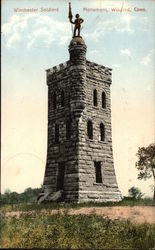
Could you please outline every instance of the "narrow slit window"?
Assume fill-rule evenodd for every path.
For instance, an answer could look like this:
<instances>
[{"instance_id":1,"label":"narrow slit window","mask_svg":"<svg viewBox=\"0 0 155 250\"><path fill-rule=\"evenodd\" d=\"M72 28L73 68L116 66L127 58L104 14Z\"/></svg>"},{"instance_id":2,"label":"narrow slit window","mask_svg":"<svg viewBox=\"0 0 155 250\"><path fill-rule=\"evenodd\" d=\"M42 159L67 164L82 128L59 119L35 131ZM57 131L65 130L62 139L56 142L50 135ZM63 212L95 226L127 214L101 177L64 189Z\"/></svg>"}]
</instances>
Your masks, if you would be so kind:
<instances>
[{"instance_id":1,"label":"narrow slit window","mask_svg":"<svg viewBox=\"0 0 155 250\"><path fill-rule=\"evenodd\" d=\"M93 92L93 105L96 106L97 106L97 92L96 88Z\"/></svg>"},{"instance_id":2,"label":"narrow slit window","mask_svg":"<svg viewBox=\"0 0 155 250\"><path fill-rule=\"evenodd\" d=\"M65 105L65 94L63 90L61 92L61 107L64 107Z\"/></svg>"},{"instance_id":3,"label":"narrow slit window","mask_svg":"<svg viewBox=\"0 0 155 250\"><path fill-rule=\"evenodd\" d=\"M106 108L106 95L104 91L102 93L102 108Z\"/></svg>"},{"instance_id":4,"label":"narrow slit window","mask_svg":"<svg viewBox=\"0 0 155 250\"><path fill-rule=\"evenodd\" d=\"M55 126L55 142L58 143L59 141L59 125L57 123Z\"/></svg>"},{"instance_id":5,"label":"narrow slit window","mask_svg":"<svg viewBox=\"0 0 155 250\"><path fill-rule=\"evenodd\" d=\"M102 183L102 177L101 166L101 162L97 162L95 161L94 163L95 171L96 183Z\"/></svg>"},{"instance_id":6,"label":"narrow slit window","mask_svg":"<svg viewBox=\"0 0 155 250\"><path fill-rule=\"evenodd\" d=\"M53 94L53 108L56 109L57 104L56 101L57 103L56 93L55 91Z\"/></svg>"},{"instance_id":7,"label":"narrow slit window","mask_svg":"<svg viewBox=\"0 0 155 250\"><path fill-rule=\"evenodd\" d=\"M93 139L93 126L92 121L89 120L87 123L87 134L89 139Z\"/></svg>"},{"instance_id":8,"label":"narrow slit window","mask_svg":"<svg viewBox=\"0 0 155 250\"><path fill-rule=\"evenodd\" d=\"M69 140L71 139L71 122L69 119L66 123L66 139Z\"/></svg>"},{"instance_id":9,"label":"narrow slit window","mask_svg":"<svg viewBox=\"0 0 155 250\"><path fill-rule=\"evenodd\" d=\"M103 123L101 123L100 126L100 139L101 141L105 141L105 127Z\"/></svg>"}]
</instances>

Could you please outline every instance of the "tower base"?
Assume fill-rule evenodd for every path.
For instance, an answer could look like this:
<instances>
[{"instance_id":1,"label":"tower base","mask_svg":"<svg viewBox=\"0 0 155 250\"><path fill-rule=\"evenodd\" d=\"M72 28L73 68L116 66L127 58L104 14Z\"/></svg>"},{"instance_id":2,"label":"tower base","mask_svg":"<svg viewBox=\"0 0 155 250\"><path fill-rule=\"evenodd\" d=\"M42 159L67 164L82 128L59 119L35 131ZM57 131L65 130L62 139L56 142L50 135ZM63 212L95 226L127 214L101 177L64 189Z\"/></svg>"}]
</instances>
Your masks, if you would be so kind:
<instances>
[{"instance_id":1,"label":"tower base","mask_svg":"<svg viewBox=\"0 0 155 250\"><path fill-rule=\"evenodd\" d=\"M56 202L70 202L77 203L94 202L98 203L107 202L118 202L122 200L122 198L121 194L119 190L109 191L102 192L104 191L83 191L77 192L79 191L72 191L72 192L60 190L54 193L45 192L41 193L37 200L38 205L39 204L41 203Z\"/></svg>"}]
</instances>

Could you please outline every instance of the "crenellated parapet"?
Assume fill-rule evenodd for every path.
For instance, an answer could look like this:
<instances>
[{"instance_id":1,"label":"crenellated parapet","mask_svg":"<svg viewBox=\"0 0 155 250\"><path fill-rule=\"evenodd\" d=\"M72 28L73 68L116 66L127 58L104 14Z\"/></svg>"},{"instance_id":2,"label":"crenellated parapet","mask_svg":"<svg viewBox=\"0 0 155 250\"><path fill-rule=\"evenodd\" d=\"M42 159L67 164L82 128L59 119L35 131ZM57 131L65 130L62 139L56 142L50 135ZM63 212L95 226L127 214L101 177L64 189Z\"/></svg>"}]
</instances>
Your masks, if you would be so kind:
<instances>
[{"instance_id":1,"label":"crenellated parapet","mask_svg":"<svg viewBox=\"0 0 155 250\"><path fill-rule=\"evenodd\" d=\"M66 68L69 63L69 61L64 62L66 63L62 63L58 65L53 67L46 70L47 74L47 76L51 76L51 75L56 73L62 70L66 69Z\"/></svg>"},{"instance_id":2,"label":"crenellated parapet","mask_svg":"<svg viewBox=\"0 0 155 250\"><path fill-rule=\"evenodd\" d=\"M86 61L87 69L87 70L89 73L89 77L91 78L98 79L96 80L107 82L109 84L113 83L112 82L112 69L96 63L88 61Z\"/></svg>"}]
</instances>

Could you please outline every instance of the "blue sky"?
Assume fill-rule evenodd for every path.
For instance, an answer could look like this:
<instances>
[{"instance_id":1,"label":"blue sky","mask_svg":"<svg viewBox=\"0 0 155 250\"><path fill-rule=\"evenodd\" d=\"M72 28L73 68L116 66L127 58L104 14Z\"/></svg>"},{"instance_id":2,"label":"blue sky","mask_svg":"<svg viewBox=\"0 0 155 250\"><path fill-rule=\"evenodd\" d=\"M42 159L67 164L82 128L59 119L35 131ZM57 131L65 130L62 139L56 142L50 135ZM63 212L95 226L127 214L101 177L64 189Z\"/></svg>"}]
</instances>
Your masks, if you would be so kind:
<instances>
[{"instance_id":1,"label":"blue sky","mask_svg":"<svg viewBox=\"0 0 155 250\"><path fill-rule=\"evenodd\" d=\"M2 191L9 187L11 190L22 191L29 186L39 186L42 182L45 168L47 141L47 91L45 70L69 59L68 46L72 36L72 28L68 20L68 1L61 0L57 1L44 0L25 1L3 0L2 5ZM106 66L113 68L112 99L112 115L114 159L117 178L119 186L123 194L127 194L127 189L134 185L141 188L147 195L151 194L150 190L151 180L147 182L137 181L137 172L135 168L136 153L139 146L146 146L155 140L154 125L154 83L155 77L154 73L155 61L154 53L155 43L155 1L90 1L74 1L72 4L73 17L78 12L84 20L83 27L81 34L87 46L87 59ZM38 13L28 13L14 12L14 8L38 8ZM110 8L122 8L131 8L131 12L112 12ZM40 12L41 7L46 8L58 8L58 11L48 12ZM147 11L134 11L134 7L144 9Z\"/></svg>"}]
</instances>

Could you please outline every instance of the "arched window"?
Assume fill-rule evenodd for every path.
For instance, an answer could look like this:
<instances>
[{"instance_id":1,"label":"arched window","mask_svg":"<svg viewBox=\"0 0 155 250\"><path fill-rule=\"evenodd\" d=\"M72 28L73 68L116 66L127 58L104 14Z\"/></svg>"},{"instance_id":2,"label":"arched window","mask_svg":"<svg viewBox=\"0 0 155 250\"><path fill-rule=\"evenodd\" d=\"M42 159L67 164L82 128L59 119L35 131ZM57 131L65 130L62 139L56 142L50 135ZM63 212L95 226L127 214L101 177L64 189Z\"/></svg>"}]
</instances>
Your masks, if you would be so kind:
<instances>
[{"instance_id":1,"label":"arched window","mask_svg":"<svg viewBox=\"0 0 155 250\"><path fill-rule=\"evenodd\" d=\"M104 90L102 93L102 108L106 108L106 96Z\"/></svg>"},{"instance_id":2,"label":"arched window","mask_svg":"<svg viewBox=\"0 0 155 250\"><path fill-rule=\"evenodd\" d=\"M93 139L93 126L92 121L89 120L87 123L87 134L89 139Z\"/></svg>"},{"instance_id":3,"label":"arched window","mask_svg":"<svg viewBox=\"0 0 155 250\"><path fill-rule=\"evenodd\" d=\"M101 123L100 126L100 139L101 141L105 141L105 127L103 123Z\"/></svg>"},{"instance_id":4,"label":"arched window","mask_svg":"<svg viewBox=\"0 0 155 250\"><path fill-rule=\"evenodd\" d=\"M53 95L53 108L56 109L56 104L57 100L56 96L56 92L54 92Z\"/></svg>"},{"instance_id":5,"label":"arched window","mask_svg":"<svg viewBox=\"0 0 155 250\"><path fill-rule=\"evenodd\" d=\"M65 103L65 95L63 89L61 92L61 107L64 107Z\"/></svg>"},{"instance_id":6,"label":"arched window","mask_svg":"<svg viewBox=\"0 0 155 250\"><path fill-rule=\"evenodd\" d=\"M93 92L93 105L96 106L97 106L97 92L96 88Z\"/></svg>"},{"instance_id":7,"label":"arched window","mask_svg":"<svg viewBox=\"0 0 155 250\"><path fill-rule=\"evenodd\" d=\"M71 136L71 122L69 119L66 123L66 139L69 140L70 140Z\"/></svg>"},{"instance_id":8,"label":"arched window","mask_svg":"<svg viewBox=\"0 0 155 250\"><path fill-rule=\"evenodd\" d=\"M59 125L57 123L55 126L55 142L58 143L59 141Z\"/></svg>"}]
</instances>

